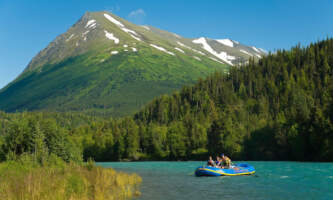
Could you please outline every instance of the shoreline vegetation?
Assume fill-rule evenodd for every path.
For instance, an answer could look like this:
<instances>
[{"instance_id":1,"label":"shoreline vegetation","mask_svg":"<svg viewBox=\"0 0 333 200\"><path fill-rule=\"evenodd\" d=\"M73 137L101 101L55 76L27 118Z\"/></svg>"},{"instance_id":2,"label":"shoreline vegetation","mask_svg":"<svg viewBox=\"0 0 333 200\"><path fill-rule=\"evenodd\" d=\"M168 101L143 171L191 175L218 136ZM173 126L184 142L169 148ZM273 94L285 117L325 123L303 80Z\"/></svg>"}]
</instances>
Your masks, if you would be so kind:
<instances>
[{"instance_id":1,"label":"shoreline vegetation","mask_svg":"<svg viewBox=\"0 0 333 200\"><path fill-rule=\"evenodd\" d=\"M139 186L142 180L140 176L116 171L110 168L97 167L91 159L84 163L83 154L80 148L71 136L67 125L54 124L56 115L52 118L42 117L44 115L28 113L1 115L0 122L0 199L15 200L119 200L128 199L140 195ZM65 123L67 120L61 121Z\"/></svg>"},{"instance_id":2,"label":"shoreline vegetation","mask_svg":"<svg viewBox=\"0 0 333 200\"><path fill-rule=\"evenodd\" d=\"M43 159L42 163L37 162L35 155L23 154L18 158L4 162L0 164L0 199L15 200L63 200L67 199L74 200L119 200L132 198L140 195L138 188L142 180L139 175L125 173L116 171L110 168L104 168L95 166L94 162L90 161L86 163L76 163L72 162L68 163L53 155Z\"/></svg>"}]
</instances>

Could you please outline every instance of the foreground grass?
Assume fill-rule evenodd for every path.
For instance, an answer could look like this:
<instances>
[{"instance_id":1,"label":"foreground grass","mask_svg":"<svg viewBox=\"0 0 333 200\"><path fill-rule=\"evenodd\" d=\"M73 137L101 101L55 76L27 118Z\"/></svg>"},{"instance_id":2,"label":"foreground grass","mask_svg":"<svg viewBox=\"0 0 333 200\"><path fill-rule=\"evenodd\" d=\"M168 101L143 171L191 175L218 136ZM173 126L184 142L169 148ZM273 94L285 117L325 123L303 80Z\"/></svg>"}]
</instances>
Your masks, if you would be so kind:
<instances>
[{"instance_id":1,"label":"foreground grass","mask_svg":"<svg viewBox=\"0 0 333 200\"><path fill-rule=\"evenodd\" d=\"M8 161L0 164L0 199L15 200L80 200L118 200L127 199L139 195L138 186L141 182L141 178L135 174L128 174L109 169L98 167L91 163L82 165L71 163L65 163L59 160L48 161L44 161L44 164L37 164L29 157L14 161Z\"/></svg>"}]
</instances>

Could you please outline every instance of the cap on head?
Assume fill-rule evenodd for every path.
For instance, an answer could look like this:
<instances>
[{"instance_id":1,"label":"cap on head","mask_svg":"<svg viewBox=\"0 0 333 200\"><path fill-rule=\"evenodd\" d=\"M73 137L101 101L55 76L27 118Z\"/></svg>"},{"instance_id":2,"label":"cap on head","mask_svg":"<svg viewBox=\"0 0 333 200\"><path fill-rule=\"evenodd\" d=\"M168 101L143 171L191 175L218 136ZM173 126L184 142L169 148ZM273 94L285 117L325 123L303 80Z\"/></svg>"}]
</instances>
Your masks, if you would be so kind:
<instances>
[{"instance_id":1,"label":"cap on head","mask_svg":"<svg viewBox=\"0 0 333 200\"><path fill-rule=\"evenodd\" d=\"M219 156L223 157L225 155L223 153Z\"/></svg>"}]
</instances>

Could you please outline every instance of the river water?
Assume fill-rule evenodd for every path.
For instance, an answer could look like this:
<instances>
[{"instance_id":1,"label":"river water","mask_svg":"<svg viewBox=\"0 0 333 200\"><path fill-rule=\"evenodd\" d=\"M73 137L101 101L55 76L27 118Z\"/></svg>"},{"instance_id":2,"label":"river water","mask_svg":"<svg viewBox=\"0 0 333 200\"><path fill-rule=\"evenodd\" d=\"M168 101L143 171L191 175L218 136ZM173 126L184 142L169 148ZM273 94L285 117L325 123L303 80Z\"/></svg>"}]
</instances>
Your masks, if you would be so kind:
<instances>
[{"instance_id":1,"label":"river water","mask_svg":"<svg viewBox=\"0 0 333 200\"><path fill-rule=\"evenodd\" d=\"M197 177L193 174L196 168L204 164L204 162L192 161L187 162L110 162L97 164L106 168L111 167L117 170L139 174L143 181L140 187L142 195L137 199L148 200L212 200L231 199L235 200L242 199L260 199L264 200L273 199L296 199L305 200L309 199L328 200L333 200L333 163L314 163L292 162L247 162L255 167L256 171L254 175L245 176L221 177Z\"/></svg>"}]
</instances>

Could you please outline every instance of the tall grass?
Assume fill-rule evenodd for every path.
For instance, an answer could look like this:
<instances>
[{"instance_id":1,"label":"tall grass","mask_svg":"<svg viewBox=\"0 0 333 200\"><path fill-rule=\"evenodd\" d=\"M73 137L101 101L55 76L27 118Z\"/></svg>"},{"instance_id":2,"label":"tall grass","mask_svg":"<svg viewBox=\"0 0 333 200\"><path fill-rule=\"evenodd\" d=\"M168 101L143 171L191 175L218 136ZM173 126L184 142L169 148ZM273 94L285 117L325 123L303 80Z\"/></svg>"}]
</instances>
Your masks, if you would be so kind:
<instances>
[{"instance_id":1,"label":"tall grass","mask_svg":"<svg viewBox=\"0 0 333 200\"><path fill-rule=\"evenodd\" d=\"M141 178L135 174L128 174L116 171L112 169L107 169L95 166L93 163L84 164L66 163L55 157L49 159L43 164L39 164L34 161L33 156L25 156L15 161L8 161L0 164L0 199L13 200L101 200L118 200L126 199L140 195L138 190L138 186L141 182Z\"/></svg>"}]
</instances>

